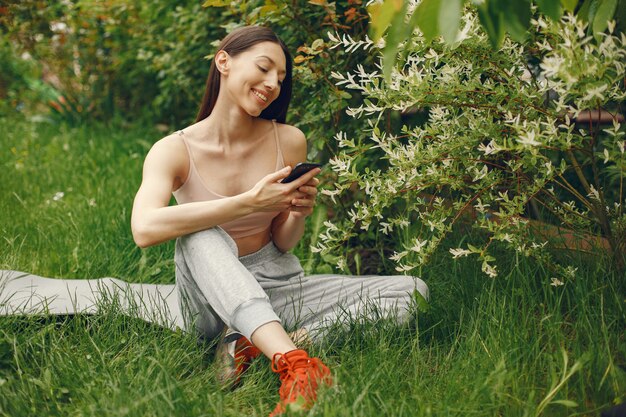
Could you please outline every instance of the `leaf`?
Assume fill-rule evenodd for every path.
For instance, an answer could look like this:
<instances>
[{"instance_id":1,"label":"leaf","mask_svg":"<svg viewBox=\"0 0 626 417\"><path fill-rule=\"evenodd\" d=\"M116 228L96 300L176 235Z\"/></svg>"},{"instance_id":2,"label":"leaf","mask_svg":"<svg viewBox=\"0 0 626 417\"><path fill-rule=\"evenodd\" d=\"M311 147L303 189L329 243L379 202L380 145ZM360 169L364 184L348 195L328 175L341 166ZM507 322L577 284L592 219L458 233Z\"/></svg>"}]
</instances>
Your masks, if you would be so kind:
<instances>
[{"instance_id":1,"label":"leaf","mask_svg":"<svg viewBox=\"0 0 626 417\"><path fill-rule=\"evenodd\" d=\"M561 0L561 5L565 10L573 13L575 10L578 3L578 0Z\"/></svg>"},{"instance_id":2,"label":"leaf","mask_svg":"<svg viewBox=\"0 0 626 417\"><path fill-rule=\"evenodd\" d=\"M480 253L481 251L482 250L470 244L467 245L467 246L470 251L474 253Z\"/></svg>"},{"instance_id":3,"label":"leaf","mask_svg":"<svg viewBox=\"0 0 626 417\"><path fill-rule=\"evenodd\" d=\"M592 1L593 0L584 0L576 15L578 18L584 22L588 22L589 20L590 5Z\"/></svg>"},{"instance_id":4,"label":"leaf","mask_svg":"<svg viewBox=\"0 0 626 417\"><path fill-rule=\"evenodd\" d=\"M308 60L312 58L310 57L305 57L301 55L297 55L294 59L294 63L297 64L299 64Z\"/></svg>"},{"instance_id":5,"label":"leaf","mask_svg":"<svg viewBox=\"0 0 626 417\"><path fill-rule=\"evenodd\" d=\"M378 3L370 6L367 9L370 15L372 29L369 31L373 41L376 41L382 37L385 31L395 16L403 10L402 2L397 0L385 0L382 4Z\"/></svg>"},{"instance_id":6,"label":"leaf","mask_svg":"<svg viewBox=\"0 0 626 417\"><path fill-rule=\"evenodd\" d=\"M410 32L410 25L405 21L406 13L406 3L403 2L403 6L400 12L395 14L391 22L390 29L387 35L385 48L383 52L383 74L385 79L389 80L393 66L395 65L399 44L405 40L406 40Z\"/></svg>"},{"instance_id":7,"label":"leaf","mask_svg":"<svg viewBox=\"0 0 626 417\"><path fill-rule=\"evenodd\" d=\"M416 290L413 292L415 301L416 301L416 305L419 311L424 313L428 311L430 307L429 303L419 291Z\"/></svg>"},{"instance_id":8,"label":"leaf","mask_svg":"<svg viewBox=\"0 0 626 417\"><path fill-rule=\"evenodd\" d=\"M305 45L303 45L297 48L297 52L303 52L306 54L312 54L312 49Z\"/></svg>"},{"instance_id":9,"label":"leaf","mask_svg":"<svg viewBox=\"0 0 626 417\"><path fill-rule=\"evenodd\" d=\"M560 0L536 0L539 10L547 16L556 21L560 20L561 14L561 7Z\"/></svg>"},{"instance_id":10,"label":"leaf","mask_svg":"<svg viewBox=\"0 0 626 417\"><path fill-rule=\"evenodd\" d=\"M456 39L458 32L461 16L462 0L447 0L444 7L440 7L438 15L438 22L439 32L448 44L452 44Z\"/></svg>"},{"instance_id":11,"label":"leaf","mask_svg":"<svg viewBox=\"0 0 626 417\"><path fill-rule=\"evenodd\" d=\"M326 0L311 0L307 2L313 5L324 6L328 4Z\"/></svg>"},{"instance_id":12,"label":"leaf","mask_svg":"<svg viewBox=\"0 0 626 417\"><path fill-rule=\"evenodd\" d=\"M505 3L507 6L500 6L504 12L501 16L502 18L502 23L505 27L506 31L510 34L511 38L520 43L526 39L527 31L530 25L531 13L531 6L529 0L519 0L513 2Z\"/></svg>"},{"instance_id":13,"label":"leaf","mask_svg":"<svg viewBox=\"0 0 626 417\"><path fill-rule=\"evenodd\" d=\"M230 1L228 0L206 0L202 5L202 7L222 7L230 5Z\"/></svg>"},{"instance_id":14,"label":"leaf","mask_svg":"<svg viewBox=\"0 0 626 417\"><path fill-rule=\"evenodd\" d=\"M550 404L559 404L569 408L574 407L578 407L578 405L576 402L569 400L555 400L550 402L552 403Z\"/></svg>"},{"instance_id":15,"label":"leaf","mask_svg":"<svg viewBox=\"0 0 626 417\"><path fill-rule=\"evenodd\" d=\"M441 5L441 0L423 0L414 12L414 16L416 19L416 23L424 35L426 41L431 41L438 34L439 12Z\"/></svg>"},{"instance_id":16,"label":"leaf","mask_svg":"<svg viewBox=\"0 0 626 417\"><path fill-rule=\"evenodd\" d=\"M602 33L606 30L608 26L608 22L613 18L616 8L617 4L617 0L601 0L593 19L593 31L595 35Z\"/></svg>"},{"instance_id":17,"label":"leaf","mask_svg":"<svg viewBox=\"0 0 626 417\"><path fill-rule=\"evenodd\" d=\"M504 37L504 25L502 25L502 16L493 5L494 4L485 2L478 6L479 19L489 38L493 48L498 49Z\"/></svg>"},{"instance_id":18,"label":"leaf","mask_svg":"<svg viewBox=\"0 0 626 417\"><path fill-rule=\"evenodd\" d=\"M268 4L270 5L265 5L260 8L259 13L261 17L265 17L269 14L279 11L279 7L277 5L273 4Z\"/></svg>"},{"instance_id":19,"label":"leaf","mask_svg":"<svg viewBox=\"0 0 626 417\"><path fill-rule=\"evenodd\" d=\"M593 22L596 13L599 5L600 0L590 0L588 5L587 8L587 21L589 22ZM592 24L590 24L588 28L589 33L593 32ZM585 5L583 3L583 7L581 7L581 12Z\"/></svg>"},{"instance_id":20,"label":"leaf","mask_svg":"<svg viewBox=\"0 0 626 417\"><path fill-rule=\"evenodd\" d=\"M314 40L311 46L312 49L315 50L319 50L323 49L324 45L324 43L323 39L317 38L319 39Z\"/></svg>"}]
</instances>

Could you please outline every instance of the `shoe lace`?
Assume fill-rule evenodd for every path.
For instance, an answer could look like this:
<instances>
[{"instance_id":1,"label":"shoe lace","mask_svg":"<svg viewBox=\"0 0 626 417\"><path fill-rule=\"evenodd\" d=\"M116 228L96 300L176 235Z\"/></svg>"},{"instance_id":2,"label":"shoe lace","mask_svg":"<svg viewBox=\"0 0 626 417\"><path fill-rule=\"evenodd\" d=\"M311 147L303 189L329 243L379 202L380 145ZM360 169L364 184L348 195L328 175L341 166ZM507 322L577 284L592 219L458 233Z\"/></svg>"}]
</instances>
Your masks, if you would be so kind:
<instances>
[{"instance_id":1,"label":"shoe lace","mask_svg":"<svg viewBox=\"0 0 626 417\"><path fill-rule=\"evenodd\" d=\"M293 381L290 385L284 387L289 390L284 393L287 397L294 397L300 394L305 395L305 397L314 396L320 378L325 377L324 369L327 368L318 358L312 358L306 357L287 360L279 353L273 355L272 366L272 370L280 374L281 383L287 380Z\"/></svg>"}]
</instances>

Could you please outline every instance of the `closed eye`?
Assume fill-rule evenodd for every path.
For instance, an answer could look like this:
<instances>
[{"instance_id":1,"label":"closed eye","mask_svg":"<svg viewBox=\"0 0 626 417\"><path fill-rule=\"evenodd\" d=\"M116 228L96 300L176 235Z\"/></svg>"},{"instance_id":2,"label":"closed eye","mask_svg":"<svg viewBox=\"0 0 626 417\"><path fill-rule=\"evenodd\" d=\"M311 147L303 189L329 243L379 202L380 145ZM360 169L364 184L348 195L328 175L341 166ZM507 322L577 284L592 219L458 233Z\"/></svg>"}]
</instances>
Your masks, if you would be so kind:
<instances>
[{"instance_id":1,"label":"closed eye","mask_svg":"<svg viewBox=\"0 0 626 417\"><path fill-rule=\"evenodd\" d=\"M269 71L265 68L261 67L262 66L257 65L258 68L261 72L266 73Z\"/></svg>"}]
</instances>

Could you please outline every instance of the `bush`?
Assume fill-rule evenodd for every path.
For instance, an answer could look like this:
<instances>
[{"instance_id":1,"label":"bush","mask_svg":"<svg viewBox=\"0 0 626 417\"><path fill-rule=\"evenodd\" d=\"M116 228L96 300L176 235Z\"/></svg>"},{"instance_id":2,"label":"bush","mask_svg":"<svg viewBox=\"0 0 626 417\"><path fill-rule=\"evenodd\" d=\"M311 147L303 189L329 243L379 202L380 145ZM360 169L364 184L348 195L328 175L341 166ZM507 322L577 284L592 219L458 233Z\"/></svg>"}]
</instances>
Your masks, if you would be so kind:
<instances>
[{"instance_id":1,"label":"bush","mask_svg":"<svg viewBox=\"0 0 626 417\"><path fill-rule=\"evenodd\" d=\"M335 138L342 151L330 161L337 178L333 187L323 191L332 201L352 200L352 208L328 222L315 251L336 255L340 269L353 262L345 252L346 242L366 232L382 254L387 244L394 253L389 256L398 271L409 272L424 265L468 211L473 217L472 226L479 231L449 250L453 257L477 256L486 275L497 276L493 246L549 261L546 233L533 233L526 218L530 204L544 208L536 211L547 223L562 224L578 233L601 233L608 241L619 266L626 243L623 184L626 173L624 130L617 118L607 129L576 124L576 118L586 109L606 109L614 113L624 99L624 64L626 39L601 33L599 43L585 33L585 25L569 14L560 21L533 20L531 39L523 45L506 39L500 50L492 50L486 35L480 30L474 13L465 14L459 41L449 46L440 38L428 43L418 30L401 47L402 59L387 83L378 70L333 74L338 86L364 94L364 103L347 111L368 127L368 138L360 139L341 132ZM333 37L336 46L353 49L357 42ZM574 270L555 265L559 278L573 276ZM409 120L405 115L417 112L422 117Z\"/></svg>"}]
</instances>

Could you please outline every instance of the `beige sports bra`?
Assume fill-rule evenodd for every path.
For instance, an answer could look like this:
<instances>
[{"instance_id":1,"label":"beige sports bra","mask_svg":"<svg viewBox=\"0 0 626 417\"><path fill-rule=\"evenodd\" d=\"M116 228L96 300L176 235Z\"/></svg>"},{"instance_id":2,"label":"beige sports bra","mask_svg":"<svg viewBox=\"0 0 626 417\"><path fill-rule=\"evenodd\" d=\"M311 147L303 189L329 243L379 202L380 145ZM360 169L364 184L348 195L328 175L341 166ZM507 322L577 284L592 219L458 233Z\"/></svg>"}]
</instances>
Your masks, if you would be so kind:
<instances>
[{"instance_id":1,"label":"beige sports bra","mask_svg":"<svg viewBox=\"0 0 626 417\"><path fill-rule=\"evenodd\" d=\"M226 197L211 190L205 185L196 168L193 157L183 131L181 129L178 133L182 139L186 146L189 158L189 169L185 183L172 193L178 204L183 204L192 202L216 200ZM280 213L278 212L255 212L237 219L219 225L234 239L235 239L259 233L269 228L273 219ZM284 168L284 161L280 146L276 123L273 119L274 134L277 148L277 161L275 171Z\"/></svg>"}]
</instances>

